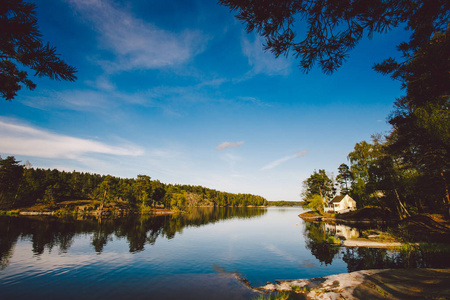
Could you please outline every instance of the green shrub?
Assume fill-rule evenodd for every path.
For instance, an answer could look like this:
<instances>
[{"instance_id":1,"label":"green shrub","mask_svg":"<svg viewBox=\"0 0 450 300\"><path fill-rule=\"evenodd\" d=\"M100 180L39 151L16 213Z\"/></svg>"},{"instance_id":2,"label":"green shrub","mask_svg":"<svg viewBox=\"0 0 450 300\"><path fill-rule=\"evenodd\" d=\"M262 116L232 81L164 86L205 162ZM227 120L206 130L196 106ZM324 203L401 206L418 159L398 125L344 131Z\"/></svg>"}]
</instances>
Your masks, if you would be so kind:
<instances>
[{"instance_id":1,"label":"green shrub","mask_svg":"<svg viewBox=\"0 0 450 300\"><path fill-rule=\"evenodd\" d=\"M14 215L18 215L19 213L19 211L18 210L4 211L0 210L0 215L5 215L9 216Z\"/></svg>"},{"instance_id":2,"label":"green shrub","mask_svg":"<svg viewBox=\"0 0 450 300\"><path fill-rule=\"evenodd\" d=\"M290 295L287 293L272 293L268 295L262 295L256 298L253 299L255 300L286 300L290 299Z\"/></svg>"}]
</instances>

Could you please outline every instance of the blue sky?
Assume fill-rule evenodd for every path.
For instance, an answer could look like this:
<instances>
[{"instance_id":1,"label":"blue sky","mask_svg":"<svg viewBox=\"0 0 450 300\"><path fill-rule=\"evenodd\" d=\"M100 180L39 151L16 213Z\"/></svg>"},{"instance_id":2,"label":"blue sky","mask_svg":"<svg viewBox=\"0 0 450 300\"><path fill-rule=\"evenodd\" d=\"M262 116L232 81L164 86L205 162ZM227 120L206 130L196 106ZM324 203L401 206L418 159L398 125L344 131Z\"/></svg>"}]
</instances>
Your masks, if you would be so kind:
<instances>
[{"instance_id":1,"label":"blue sky","mask_svg":"<svg viewBox=\"0 0 450 300\"><path fill-rule=\"evenodd\" d=\"M33 91L22 89L14 101L0 101L0 153L2 157L12 155L37 167L83 171L131 178L143 173L163 182L198 185L229 192L259 194L270 200L300 200L301 184L315 169L323 169L336 175L338 166L347 162L347 155L358 141L369 140L372 134L389 132L390 126L385 122L395 99L404 93L399 83L372 71L372 65L390 56L399 56L394 47L409 36L401 28L363 41L350 54L348 61L333 76L325 75L316 67L308 75L299 70L294 58L276 58L263 51L261 37L245 33L245 26L235 19L227 8L205 0L190 1L36 0L39 27L45 41L49 41L65 61L78 69L78 79L75 83L55 81L45 78L33 78L38 87Z\"/></svg>"}]
</instances>

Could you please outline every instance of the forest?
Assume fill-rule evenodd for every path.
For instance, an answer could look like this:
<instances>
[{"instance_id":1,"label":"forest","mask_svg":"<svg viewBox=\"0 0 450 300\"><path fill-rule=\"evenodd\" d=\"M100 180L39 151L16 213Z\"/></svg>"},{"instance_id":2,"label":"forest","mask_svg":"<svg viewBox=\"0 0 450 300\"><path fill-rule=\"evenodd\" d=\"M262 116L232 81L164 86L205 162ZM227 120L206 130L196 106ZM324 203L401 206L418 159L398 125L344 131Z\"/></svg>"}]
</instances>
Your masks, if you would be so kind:
<instances>
[{"instance_id":1,"label":"forest","mask_svg":"<svg viewBox=\"0 0 450 300\"><path fill-rule=\"evenodd\" d=\"M0 156L0 210L10 210L27 207L39 204L50 210L55 209L58 203L74 200L97 200L100 206L107 205L120 205L126 209L138 212L146 212L154 208L177 209L183 210L189 207L202 206L262 206L267 204L267 200L263 197L249 194L236 194L218 191L200 186L173 184L164 184L157 180L152 180L148 175L140 175L132 179L73 171L69 172L49 169L33 168L28 162L24 165L13 156L9 156L3 159Z\"/></svg>"},{"instance_id":2,"label":"forest","mask_svg":"<svg viewBox=\"0 0 450 300\"><path fill-rule=\"evenodd\" d=\"M342 163L338 168L338 172L336 176L323 169L315 170L303 183L304 190L302 194L303 200L302 205L314 210L323 212L323 205L333 198L337 194L349 194L357 203L358 208L371 207L379 207L392 216L402 218L421 213L437 213L448 214L449 204L448 200L449 194L447 181L448 173L448 158L443 157L438 151L440 149L427 149L428 153L422 153L401 151L397 152L399 146L395 130L389 136L373 135L371 142L363 141L355 144L353 151L348 154L347 158L350 164Z\"/></svg>"}]
</instances>

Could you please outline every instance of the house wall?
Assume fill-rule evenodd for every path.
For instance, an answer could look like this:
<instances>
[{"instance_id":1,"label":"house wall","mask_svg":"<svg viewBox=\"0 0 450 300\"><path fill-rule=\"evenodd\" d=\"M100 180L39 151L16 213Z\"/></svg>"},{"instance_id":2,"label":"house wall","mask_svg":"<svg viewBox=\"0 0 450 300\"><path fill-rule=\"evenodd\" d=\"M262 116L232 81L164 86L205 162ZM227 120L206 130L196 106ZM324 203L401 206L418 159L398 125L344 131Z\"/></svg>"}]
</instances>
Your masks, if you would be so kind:
<instances>
[{"instance_id":1,"label":"house wall","mask_svg":"<svg viewBox=\"0 0 450 300\"><path fill-rule=\"evenodd\" d=\"M325 209L326 212L341 212L345 211L354 210L356 209L356 202L347 195L340 201L342 202L334 204L333 202L332 206L334 206L331 208L327 206Z\"/></svg>"},{"instance_id":2,"label":"house wall","mask_svg":"<svg viewBox=\"0 0 450 300\"><path fill-rule=\"evenodd\" d=\"M346 211L355 210L356 208L356 201L352 199L347 195L338 203L336 203L336 207L334 202L333 204L332 202L331 207L329 205L325 206L325 212L337 212L337 213Z\"/></svg>"}]
</instances>

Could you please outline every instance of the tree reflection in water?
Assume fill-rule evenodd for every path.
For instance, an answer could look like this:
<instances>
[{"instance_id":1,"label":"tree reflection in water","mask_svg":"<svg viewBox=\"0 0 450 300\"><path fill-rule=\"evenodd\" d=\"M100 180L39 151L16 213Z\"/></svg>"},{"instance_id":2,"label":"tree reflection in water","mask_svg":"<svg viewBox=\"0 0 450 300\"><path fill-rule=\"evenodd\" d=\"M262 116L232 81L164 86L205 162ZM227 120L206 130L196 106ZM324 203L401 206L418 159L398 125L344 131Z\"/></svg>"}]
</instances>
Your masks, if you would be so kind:
<instances>
[{"instance_id":1,"label":"tree reflection in water","mask_svg":"<svg viewBox=\"0 0 450 300\"><path fill-rule=\"evenodd\" d=\"M340 248L334 245L331 245L328 241L329 236L324 229L326 223L317 223L305 222L305 228L304 237L305 235L306 248L310 250L312 254L319 260L321 264L327 265L331 264L335 256L335 255L339 253Z\"/></svg>"},{"instance_id":2,"label":"tree reflection in water","mask_svg":"<svg viewBox=\"0 0 450 300\"><path fill-rule=\"evenodd\" d=\"M14 246L20 238L30 239L32 244L32 250L35 255L41 255L47 248L49 252L56 247L60 253L67 252L77 235L91 235L91 243L95 251L100 255L104 248L114 237L127 239L130 252L142 251L146 245L153 245L159 236L169 239L175 238L176 233L182 233L183 229L190 226L197 227L227 219L240 218L252 218L264 215L268 211L258 208L221 208L209 207L207 208L197 208L186 214L155 216L148 215L138 216L130 216L119 218L100 218L90 217L78 218L71 216L62 217L44 216L26 217L22 216L18 217L0 216L0 268L5 269L12 255Z\"/></svg>"},{"instance_id":3,"label":"tree reflection in water","mask_svg":"<svg viewBox=\"0 0 450 300\"><path fill-rule=\"evenodd\" d=\"M305 228L304 232L306 247L322 264L331 265L334 259L338 256L346 263L348 272L371 269L400 268L446 268L450 267L450 260L448 257L448 250L436 249L440 245L432 245L428 247L412 245L403 247L395 250L391 249L367 248L361 247L347 248L338 246L331 242L339 238L349 238L342 234L349 231L354 236L360 229L342 225L337 226L324 223L317 223L305 222Z\"/></svg>"}]
</instances>

